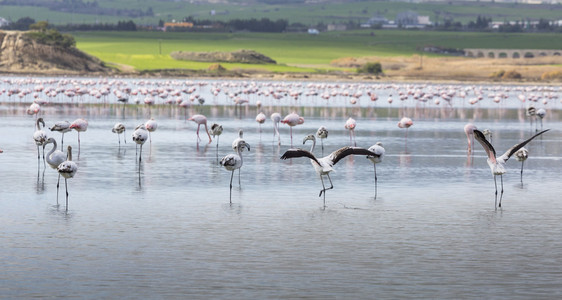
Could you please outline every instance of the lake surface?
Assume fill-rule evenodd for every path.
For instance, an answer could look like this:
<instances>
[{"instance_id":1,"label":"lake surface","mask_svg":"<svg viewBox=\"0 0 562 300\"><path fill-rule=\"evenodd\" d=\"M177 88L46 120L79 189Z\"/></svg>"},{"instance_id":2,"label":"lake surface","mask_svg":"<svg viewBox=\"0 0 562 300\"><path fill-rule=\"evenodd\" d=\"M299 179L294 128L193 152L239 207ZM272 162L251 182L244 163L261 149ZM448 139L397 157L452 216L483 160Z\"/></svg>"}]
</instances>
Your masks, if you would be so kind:
<instances>
[{"instance_id":1,"label":"lake surface","mask_svg":"<svg viewBox=\"0 0 562 300\"><path fill-rule=\"evenodd\" d=\"M471 121L480 129L490 128L498 155L536 132L515 91L498 104L487 98L476 105L467 104L469 96L435 106L433 99L422 105L412 100L372 103L364 93L358 105L301 98L297 104L287 97L279 102L254 94L248 104L237 108L223 95L185 109L172 105L117 105L114 97L103 103L54 97L51 104L43 106L40 114L48 127L60 120L88 119L89 129L81 134L80 154L75 130L65 134L64 144L73 146L73 157L79 168L74 178L68 180L69 206L65 211L63 180L57 205L57 172L37 160L37 149L32 139L36 118L25 113L33 98L0 95L0 172L2 180L0 192L0 258L0 298L58 297L103 298L261 299L266 298L355 299L439 298L514 299L554 299L562 297L562 242L560 234L562 215L560 90L554 89L555 98L543 105L540 99L535 106L548 109L542 125L551 130L528 144L529 158L524 164L523 184L520 180L520 163L512 157L503 176L504 192L501 209L494 206L494 182L482 147L477 143L473 155L468 155L464 125ZM309 149L310 144L302 145L303 137L326 125L330 136L323 142L326 154L350 143L345 121L350 117L357 119L356 145L367 148L380 140L387 151L383 162L377 165L378 194L375 200L373 164L362 156L348 157L337 163L331 177L335 188L326 192L326 208L318 195L322 184L307 158L279 159L290 146L289 126L281 124L281 146L274 141L270 113L277 111L284 116L296 110L306 122L293 128L293 146ZM252 150L244 152L240 186L235 172L231 205L229 201L230 172L218 165L220 158L233 151L231 145L241 128ZM197 143L196 124L184 119L199 112L206 115L210 123L220 123L224 128L217 151L215 139L210 145L202 130L202 142ZM158 129L152 133L152 145L145 143L142 160L139 164L131 137L135 126L153 117L158 123ZM118 145L117 135L110 130L117 121L126 125L127 144ZM410 116L415 123L407 133L396 125L401 116ZM261 110L268 116L261 133L254 116ZM46 132L60 144L60 132ZM254 106L257 99L264 103L260 110ZM319 142L314 154L322 156ZM508 85L491 89L510 90Z\"/></svg>"}]
</instances>

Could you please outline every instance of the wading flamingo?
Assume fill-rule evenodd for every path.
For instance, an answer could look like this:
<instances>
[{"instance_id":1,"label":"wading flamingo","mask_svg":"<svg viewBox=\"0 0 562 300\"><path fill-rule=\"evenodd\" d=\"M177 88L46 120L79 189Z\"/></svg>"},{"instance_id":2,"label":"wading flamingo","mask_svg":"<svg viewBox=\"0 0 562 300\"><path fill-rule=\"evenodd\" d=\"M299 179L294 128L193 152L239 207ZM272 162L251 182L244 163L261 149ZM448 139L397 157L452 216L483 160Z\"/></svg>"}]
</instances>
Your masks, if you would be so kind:
<instances>
[{"instance_id":1,"label":"wading flamingo","mask_svg":"<svg viewBox=\"0 0 562 300\"><path fill-rule=\"evenodd\" d=\"M514 153L514 155L517 161L521 162L521 165L520 178L522 184L523 182L522 180L523 172L524 161L527 160L528 156L528 151L525 147L521 147L519 150Z\"/></svg>"},{"instance_id":2,"label":"wading flamingo","mask_svg":"<svg viewBox=\"0 0 562 300\"><path fill-rule=\"evenodd\" d=\"M60 164L57 168L58 173L65 178L66 200L66 211L68 211L68 196L69 196L67 184L67 179L72 178L73 178L78 168L75 162L72 161L72 147L68 145L67 152L67 160L66 160Z\"/></svg>"},{"instance_id":3,"label":"wading flamingo","mask_svg":"<svg viewBox=\"0 0 562 300\"><path fill-rule=\"evenodd\" d=\"M507 150L504 154L499 157L496 157L496 152L492 145L487 141L483 133L478 130L474 130L475 138L482 146L486 152L488 156L487 162L489 166L494 177L495 189L496 187L495 196L495 200L496 206L501 207L501 202L503 195L503 179L502 175L506 172L504 165L511 156L516 152L523 147L533 139L538 136L549 130L547 129L536 134L530 138L522 142L515 145ZM499 205L497 205L497 193L498 195L497 186L496 175L500 175L501 183L501 192L500 196Z\"/></svg>"},{"instance_id":4,"label":"wading flamingo","mask_svg":"<svg viewBox=\"0 0 562 300\"><path fill-rule=\"evenodd\" d=\"M232 185L234 170L238 169L239 171L243 164L242 153L241 148L246 147L250 152L250 145L243 140L239 140L236 145L235 149L236 153L234 154L229 154L222 158L219 164L224 167L226 170L231 171L230 186L230 203L232 203ZM239 185L240 183L240 177L239 179Z\"/></svg>"},{"instance_id":5,"label":"wading flamingo","mask_svg":"<svg viewBox=\"0 0 562 300\"><path fill-rule=\"evenodd\" d=\"M151 132L155 132L158 127L158 125L156 121L152 118L145 123L145 127L148 132L150 145L151 147Z\"/></svg>"},{"instance_id":6,"label":"wading flamingo","mask_svg":"<svg viewBox=\"0 0 562 300\"><path fill-rule=\"evenodd\" d=\"M118 139L119 145L120 147L120 135L126 131L124 124L120 123L116 123L112 129L112 132L117 134L118 135ZM124 141L126 144L126 139L124 135Z\"/></svg>"},{"instance_id":7,"label":"wading flamingo","mask_svg":"<svg viewBox=\"0 0 562 300\"><path fill-rule=\"evenodd\" d=\"M68 121L58 121L49 129L52 131L62 132L61 145L61 150L64 146L64 134L67 132L71 131L70 126L70 122Z\"/></svg>"},{"instance_id":8,"label":"wading flamingo","mask_svg":"<svg viewBox=\"0 0 562 300\"><path fill-rule=\"evenodd\" d=\"M273 123L274 130L273 135L273 139L274 139L276 135L278 138L278 145L281 145L281 141L279 131L279 124L281 120L282 119L280 114L276 112L274 113L272 113L270 117Z\"/></svg>"},{"instance_id":9,"label":"wading flamingo","mask_svg":"<svg viewBox=\"0 0 562 300\"><path fill-rule=\"evenodd\" d=\"M317 130L316 135L321 141L321 144L322 156L324 153L323 139L326 139L328 136L328 131L325 126L322 126Z\"/></svg>"},{"instance_id":10,"label":"wading flamingo","mask_svg":"<svg viewBox=\"0 0 562 300\"><path fill-rule=\"evenodd\" d=\"M33 139L37 147L38 161L40 158L40 152L39 147L44 145L46 143L47 139L47 135L43 129L42 129L40 124L42 124L44 129L45 123L43 119L44 118L38 118L36 121L36 130L33 135ZM43 158L45 161L44 146L43 148Z\"/></svg>"},{"instance_id":11,"label":"wading flamingo","mask_svg":"<svg viewBox=\"0 0 562 300\"><path fill-rule=\"evenodd\" d=\"M474 141L474 130L478 128L474 125L475 124L469 123L464 126L464 130L467 137L468 149L467 148L468 153L472 153Z\"/></svg>"},{"instance_id":12,"label":"wading flamingo","mask_svg":"<svg viewBox=\"0 0 562 300\"><path fill-rule=\"evenodd\" d=\"M376 154L377 155L371 156L373 155L368 155L366 158L372 161L374 166L375 184L375 200L377 196L377 179L376 164L382 162L385 152L385 150L381 142L377 142L375 145L371 146L368 150Z\"/></svg>"},{"instance_id":13,"label":"wading flamingo","mask_svg":"<svg viewBox=\"0 0 562 300\"><path fill-rule=\"evenodd\" d=\"M216 147L218 151L219 143L219 138L223 131L223 129L222 125L215 123L214 122L211 126L211 130L210 133L213 137L214 138L216 137L217 142L216 143Z\"/></svg>"},{"instance_id":14,"label":"wading flamingo","mask_svg":"<svg viewBox=\"0 0 562 300\"><path fill-rule=\"evenodd\" d=\"M350 117L346 122L344 126L345 129L349 130L350 136L350 145L353 143L354 146L356 146L355 135L354 130L356 127L356 120Z\"/></svg>"},{"instance_id":15,"label":"wading flamingo","mask_svg":"<svg viewBox=\"0 0 562 300\"><path fill-rule=\"evenodd\" d=\"M290 126L291 143L291 147L293 146L292 127L299 125L304 123L304 118L295 113L292 113L288 115L280 122Z\"/></svg>"},{"instance_id":16,"label":"wading flamingo","mask_svg":"<svg viewBox=\"0 0 562 300\"><path fill-rule=\"evenodd\" d=\"M78 157L80 153L80 132L84 132L86 131L88 127L88 123L86 120L82 119L78 119L71 123L72 124L68 128L76 130L78 133L78 142L79 146Z\"/></svg>"},{"instance_id":17,"label":"wading flamingo","mask_svg":"<svg viewBox=\"0 0 562 300\"><path fill-rule=\"evenodd\" d=\"M541 126L541 131L543 128L543 123L542 121L543 119L546 115L546 110L543 108L541 108L536 111L536 116L539 117Z\"/></svg>"},{"instance_id":18,"label":"wading flamingo","mask_svg":"<svg viewBox=\"0 0 562 300\"><path fill-rule=\"evenodd\" d=\"M325 208L325 195L326 190L332 189L333 185L329 173L333 170L333 166L340 160L349 155L364 155L377 156L375 153L363 148L357 147L348 147L350 146L343 147L322 158L316 158L312 152L313 152L316 142L315 135L308 135L302 140L304 145L308 140L312 140L313 143L310 151L299 149L288 149L280 158L285 160L285 159L301 157L309 157L311 163L321 180L323 188L320 190L319 197L324 193L323 202ZM330 182L331 187L326 188L324 183L323 176L326 176Z\"/></svg>"},{"instance_id":19,"label":"wading flamingo","mask_svg":"<svg viewBox=\"0 0 562 300\"><path fill-rule=\"evenodd\" d=\"M209 143L213 142L212 141L212 140L207 127L207 118L203 115L197 114L192 116L187 120L192 121L193 121L198 124L197 130L197 134L198 142L201 140L199 136L199 130L201 125L204 125L205 129L205 131L207 134L209 139Z\"/></svg>"},{"instance_id":20,"label":"wading flamingo","mask_svg":"<svg viewBox=\"0 0 562 300\"><path fill-rule=\"evenodd\" d=\"M45 147L47 144L52 143L53 144L53 148L48 152L46 159L48 165L52 168L56 170L57 170L58 166L65 161L66 161L67 157L62 151L58 150L57 149L57 144L55 139L53 138L49 138L43 147ZM58 206L59 193L60 177L60 173L58 174L57 187L57 204Z\"/></svg>"},{"instance_id":21,"label":"wading flamingo","mask_svg":"<svg viewBox=\"0 0 562 300\"><path fill-rule=\"evenodd\" d=\"M148 132L146 129L145 124L142 124L138 126L137 127L133 133L132 138L133 141L138 145L140 145L139 164L142 160L142 147L148 138Z\"/></svg>"}]
</instances>

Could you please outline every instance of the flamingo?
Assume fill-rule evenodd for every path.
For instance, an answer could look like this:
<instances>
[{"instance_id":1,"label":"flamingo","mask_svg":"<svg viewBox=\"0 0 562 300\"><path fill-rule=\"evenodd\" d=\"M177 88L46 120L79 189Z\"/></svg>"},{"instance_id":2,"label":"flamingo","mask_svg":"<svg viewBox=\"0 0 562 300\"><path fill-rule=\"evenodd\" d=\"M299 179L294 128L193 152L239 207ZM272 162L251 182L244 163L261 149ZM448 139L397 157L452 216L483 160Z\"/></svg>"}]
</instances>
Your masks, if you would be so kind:
<instances>
[{"instance_id":1,"label":"flamingo","mask_svg":"<svg viewBox=\"0 0 562 300\"><path fill-rule=\"evenodd\" d=\"M292 127L299 125L304 123L304 118L295 113L292 113L288 115L280 122L290 126L291 143L291 147L293 146Z\"/></svg>"},{"instance_id":2,"label":"flamingo","mask_svg":"<svg viewBox=\"0 0 562 300\"><path fill-rule=\"evenodd\" d=\"M366 158L372 161L374 166L375 182L375 200L377 196L377 181L376 164L382 162L383 158L385 154L385 150L381 142L377 142L375 145L371 146L368 150L376 154L377 155L371 156L367 156Z\"/></svg>"},{"instance_id":3,"label":"flamingo","mask_svg":"<svg viewBox=\"0 0 562 300\"><path fill-rule=\"evenodd\" d=\"M240 139L237 143L235 148L236 154L229 154L222 158L220 162L221 167L222 165L226 170L231 171L230 186L230 203L232 203L232 184L234 171L241 168L243 163L242 154L242 148L245 147L250 151L250 145L245 142L244 140ZM239 185L240 183L240 176L239 178Z\"/></svg>"},{"instance_id":4,"label":"flamingo","mask_svg":"<svg viewBox=\"0 0 562 300\"><path fill-rule=\"evenodd\" d=\"M277 134L278 140L278 145L281 145L281 143L279 131L279 124L281 120L281 116L279 113L275 112L276 113L272 113L270 117L273 122L274 129L273 136L274 139Z\"/></svg>"},{"instance_id":5,"label":"flamingo","mask_svg":"<svg viewBox=\"0 0 562 300\"><path fill-rule=\"evenodd\" d=\"M65 178L66 200L66 211L68 211L68 196L69 196L67 184L67 179L72 178L73 178L78 168L75 162L72 161L72 147L68 145L67 152L67 160L66 160L60 164L57 168L58 173Z\"/></svg>"},{"instance_id":6,"label":"flamingo","mask_svg":"<svg viewBox=\"0 0 562 300\"><path fill-rule=\"evenodd\" d=\"M398 127L401 128L406 128L406 139L407 137L408 128L413 125L413 121L409 118L407 117L403 117L398 123Z\"/></svg>"},{"instance_id":7,"label":"flamingo","mask_svg":"<svg viewBox=\"0 0 562 300\"><path fill-rule=\"evenodd\" d=\"M356 146L356 142L354 137L355 135L354 130L356 126L356 121L352 118L350 117L346 122L344 126L345 128L345 129L349 130L350 134L350 146L352 142L352 135L353 137L354 146Z\"/></svg>"},{"instance_id":8,"label":"flamingo","mask_svg":"<svg viewBox=\"0 0 562 300\"><path fill-rule=\"evenodd\" d=\"M530 120L531 130L532 128L533 120L535 120L535 129L536 127L536 108L534 106L530 105L527 107L526 114L529 118L530 116Z\"/></svg>"},{"instance_id":9,"label":"flamingo","mask_svg":"<svg viewBox=\"0 0 562 300\"><path fill-rule=\"evenodd\" d=\"M158 125L156 121L152 118L145 123L145 127L148 132L150 144L151 146L151 132L155 132L158 127Z\"/></svg>"},{"instance_id":10,"label":"flamingo","mask_svg":"<svg viewBox=\"0 0 562 300\"><path fill-rule=\"evenodd\" d=\"M140 147L139 164L142 160L142 147L148 138L148 132L145 126L145 124L142 124L138 126L137 127L133 133L132 138L133 141L138 145L140 145Z\"/></svg>"},{"instance_id":11,"label":"flamingo","mask_svg":"<svg viewBox=\"0 0 562 300\"><path fill-rule=\"evenodd\" d=\"M494 180L496 189L495 194L495 203L497 203L497 186L496 175L500 175L501 181L501 192L499 204L498 206L501 207L501 202L503 195L503 175L506 171L504 165L511 156L516 152L523 147L533 139L551 129L544 130L538 133L526 140L522 142L515 145L507 150L504 154L499 157L496 157L496 152L492 145L487 141L483 133L477 129L474 130L475 138L482 146L486 152L488 156L487 162L491 170Z\"/></svg>"},{"instance_id":12,"label":"flamingo","mask_svg":"<svg viewBox=\"0 0 562 300\"><path fill-rule=\"evenodd\" d=\"M70 122L66 121L58 121L49 129L52 131L62 132L61 145L61 150L64 146L64 135L65 133L70 131Z\"/></svg>"},{"instance_id":13,"label":"flamingo","mask_svg":"<svg viewBox=\"0 0 562 300\"><path fill-rule=\"evenodd\" d=\"M464 126L464 130L467 137L468 147L468 153L471 153L472 151L472 146L474 142L474 130L478 128L474 125L475 124L469 123Z\"/></svg>"},{"instance_id":14,"label":"flamingo","mask_svg":"<svg viewBox=\"0 0 562 300\"><path fill-rule=\"evenodd\" d=\"M259 124L259 130L261 136L261 124L263 124L265 122L266 118L265 114L261 112L256 116L256 122L260 123Z\"/></svg>"},{"instance_id":15,"label":"flamingo","mask_svg":"<svg viewBox=\"0 0 562 300\"><path fill-rule=\"evenodd\" d=\"M217 142L216 145L218 151L219 143L219 138L223 131L223 129L222 125L215 123L214 122L211 126L211 130L210 133L213 137L214 138L216 137Z\"/></svg>"},{"instance_id":16,"label":"flamingo","mask_svg":"<svg viewBox=\"0 0 562 300\"><path fill-rule=\"evenodd\" d=\"M40 105L34 102L27 108L26 113L29 115L35 115L36 119L39 113L41 108Z\"/></svg>"},{"instance_id":17,"label":"flamingo","mask_svg":"<svg viewBox=\"0 0 562 300\"><path fill-rule=\"evenodd\" d=\"M36 121L36 126L37 130L33 133L33 138L37 147L38 159L39 161L40 157L40 153L39 146L43 146L47 140L47 135L43 129L42 131L40 124L42 124L44 129L45 123L43 119L44 118L38 118ZM43 158L45 161L44 149L43 151Z\"/></svg>"},{"instance_id":18,"label":"flamingo","mask_svg":"<svg viewBox=\"0 0 562 300\"><path fill-rule=\"evenodd\" d=\"M69 125L69 129L73 129L77 131L78 133L79 153L80 155L80 132L84 132L86 131L88 127L88 123L86 120L82 119L77 119Z\"/></svg>"},{"instance_id":19,"label":"flamingo","mask_svg":"<svg viewBox=\"0 0 562 300\"><path fill-rule=\"evenodd\" d=\"M543 123L542 121L546 114L546 110L543 108L541 108L536 111L536 116L539 117L541 125L541 131L543 128Z\"/></svg>"},{"instance_id":20,"label":"flamingo","mask_svg":"<svg viewBox=\"0 0 562 300\"><path fill-rule=\"evenodd\" d=\"M528 156L528 150L524 147L522 147L514 153L515 157L517 161L521 162L521 165L520 178L522 184L523 182L522 180L523 172L524 161L527 160Z\"/></svg>"},{"instance_id":21,"label":"flamingo","mask_svg":"<svg viewBox=\"0 0 562 300\"><path fill-rule=\"evenodd\" d=\"M44 148L47 144L51 143L53 144L53 148L48 152L46 159L48 165L52 168L56 170L57 170L58 166L65 161L66 161L67 156L62 152L63 151L57 150L57 144L55 139L51 137L46 142L43 146ZM60 178L60 174L59 172L57 183L57 203L58 205Z\"/></svg>"},{"instance_id":22,"label":"flamingo","mask_svg":"<svg viewBox=\"0 0 562 300\"><path fill-rule=\"evenodd\" d=\"M120 123L116 123L112 129L112 132L118 134L118 139L119 145L120 147L120 135L126 131L124 124ZM126 138L124 138L125 144L126 142Z\"/></svg>"},{"instance_id":23,"label":"flamingo","mask_svg":"<svg viewBox=\"0 0 562 300\"><path fill-rule=\"evenodd\" d=\"M199 136L199 130L201 125L204 125L205 127L205 131L207 134L209 138L209 143L213 142L212 141L212 140L207 127L207 118L203 115L197 114L192 116L187 120L192 121L193 121L198 124L197 133L197 137L199 142L201 140Z\"/></svg>"},{"instance_id":24,"label":"flamingo","mask_svg":"<svg viewBox=\"0 0 562 300\"><path fill-rule=\"evenodd\" d=\"M319 139L320 138L321 142L322 156L324 152L323 139L326 139L328 136L328 131L325 126L322 126L317 130L316 135Z\"/></svg>"},{"instance_id":25,"label":"flamingo","mask_svg":"<svg viewBox=\"0 0 562 300\"><path fill-rule=\"evenodd\" d=\"M313 153L316 143L316 139L314 135L308 135L302 140L304 145L308 140L312 140L313 143L310 151L299 149L288 149L280 158L284 159L300 157L309 157L311 163L321 180L323 188L320 191L319 198L324 193L323 202L325 208L325 195L326 190L333 189L333 185L329 173L333 170L333 166L340 160L349 155L364 155L377 156L377 154L366 149L358 147L352 147L346 146L341 148L322 158L316 158ZM331 187L326 188L324 184L323 176L326 176L330 182Z\"/></svg>"},{"instance_id":26,"label":"flamingo","mask_svg":"<svg viewBox=\"0 0 562 300\"><path fill-rule=\"evenodd\" d=\"M243 140L243 130L241 129L240 128L238 133L239 137L235 139L232 143L232 149L236 151L238 144L240 140ZM239 150L242 152L245 150L242 148Z\"/></svg>"}]
</instances>

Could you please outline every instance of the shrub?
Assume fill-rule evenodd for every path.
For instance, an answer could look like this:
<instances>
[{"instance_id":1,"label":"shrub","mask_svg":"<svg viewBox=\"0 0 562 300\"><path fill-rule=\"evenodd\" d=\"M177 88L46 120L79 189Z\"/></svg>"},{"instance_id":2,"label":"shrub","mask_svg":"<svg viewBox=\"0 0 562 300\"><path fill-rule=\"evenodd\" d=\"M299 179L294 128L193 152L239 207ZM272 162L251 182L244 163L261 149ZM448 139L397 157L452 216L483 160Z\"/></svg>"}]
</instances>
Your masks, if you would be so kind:
<instances>
[{"instance_id":1,"label":"shrub","mask_svg":"<svg viewBox=\"0 0 562 300\"><path fill-rule=\"evenodd\" d=\"M378 62L371 62L364 65L360 68L357 71L360 73L376 74L380 74L383 73L382 69L382 65Z\"/></svg>"},{"instance_id":2,"label":"shrub","mask_svg":"<svg viewBox=\"0 0 562 300\"><path fill-rule=\"evenodd\" d=\"M541 80L549 80L558 79L562 80L562 71L549 71L551 72L546 72L541 75Z\"/></svg>"},{"instance_id":3,"label":"shrub","mask_svg":"<svg viewBox=\"0 0 562 300\"><path fill-rule=\"evenodd\" d=\"M515 70L511 70L506 72L505 72L501 78L504 79L521 79L522 77L522 75L516 71Z\"/></svg>"},{"instance_id":4,"label":"shrub","mask_svg":"<svg viewBox=\"0 0 562 300\"><path fill-rule=\"evenodd\" d=\"M489 77L496 78L502 78L504 76L505 72L505 70L500 70L491 74L490 75Z\"/></svg>"}]
</instances>

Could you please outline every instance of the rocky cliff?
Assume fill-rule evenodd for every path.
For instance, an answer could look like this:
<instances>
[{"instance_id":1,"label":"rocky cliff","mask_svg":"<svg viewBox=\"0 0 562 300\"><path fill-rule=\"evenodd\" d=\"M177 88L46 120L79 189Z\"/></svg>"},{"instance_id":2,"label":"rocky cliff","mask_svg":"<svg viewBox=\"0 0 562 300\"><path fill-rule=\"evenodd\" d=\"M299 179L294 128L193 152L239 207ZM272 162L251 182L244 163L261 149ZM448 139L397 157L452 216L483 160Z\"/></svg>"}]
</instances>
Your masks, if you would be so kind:
<instances>
[{"instance_id":1,"label":"rocky cliff","mask_svg":"<svg viewBox=\"0 0 562 300\"><path fill-rule=\"evenodd\" d=\"M11 73L59 74L79 74L96 73L103 74L111 72L111 69L105 66L100 60L85 53L73 47L67 48L42 44L25 35L25 32L15 31L0 31L0 72Z\"/></svg>"}]
</instances>

